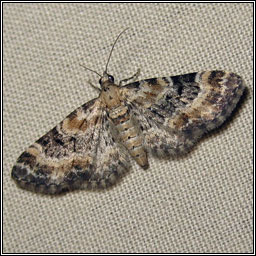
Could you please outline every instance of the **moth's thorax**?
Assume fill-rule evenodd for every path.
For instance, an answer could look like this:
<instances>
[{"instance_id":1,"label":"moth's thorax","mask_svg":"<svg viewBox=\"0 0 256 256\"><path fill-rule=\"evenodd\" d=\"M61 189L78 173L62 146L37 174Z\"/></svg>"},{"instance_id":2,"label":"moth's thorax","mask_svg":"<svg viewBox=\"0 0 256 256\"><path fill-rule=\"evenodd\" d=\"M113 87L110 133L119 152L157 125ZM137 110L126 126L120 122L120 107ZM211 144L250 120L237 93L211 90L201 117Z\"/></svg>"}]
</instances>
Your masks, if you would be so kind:
<instances>
[{"instance_id":1,"label":"moth's thorax","mask_svg":"<svg viewBox=\"0 0 256 256\"><path fill-rule=\"evenodd\" d=\"M115 108L121 104L120 94L119 89L120 91L120 87L108 81L107 81L102 84L102 90L100 95L101 99L106 105L109 109Z\"/></svg>"}]
</instances>

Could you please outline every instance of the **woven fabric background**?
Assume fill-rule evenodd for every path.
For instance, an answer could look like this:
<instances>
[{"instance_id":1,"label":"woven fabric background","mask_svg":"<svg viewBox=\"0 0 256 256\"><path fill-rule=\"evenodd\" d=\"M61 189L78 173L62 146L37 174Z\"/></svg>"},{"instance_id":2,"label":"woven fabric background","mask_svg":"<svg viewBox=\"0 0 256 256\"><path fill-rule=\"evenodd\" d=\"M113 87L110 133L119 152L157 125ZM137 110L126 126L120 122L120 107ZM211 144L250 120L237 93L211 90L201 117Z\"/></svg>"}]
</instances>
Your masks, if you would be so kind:
<instances>
[{"instance_id":1,"label":"woven fabric background","mask_svg":"<svg viewBox=\"0 0 256 256\"><path fill-rule=\"evenodd\" d=\"M4 3L3 8L4 97L3 128L3 252L8 253L122 253L126 252L143 253L250 253L253 249L253 175L252 171L253 159L252 145L253 141L252 111L253 71L253 4L222 3L160 4L135 3L123 4L108 3L100 4L76 3L12 4ZM140 79L174 75L206 70L222 69L235 72L243 77L247 88L247 95L229 122L200 141L190 154L178 160L161 160L150 157L150 168L144 171L133 162L132 169L121 182L109 190L100 192L79 191L56 197L35 194L19 189L10 177L11 169L17 158L27 147L53 127L77 107L97 96L97 91L87 84L87 80L98 83L98 76L81 68L79 63L103 73L112 44L120 32L127 27L131 28L119 39L112 56L108 70L118 80L128 77L141 68Z\"/></svg>"}]
</instances>

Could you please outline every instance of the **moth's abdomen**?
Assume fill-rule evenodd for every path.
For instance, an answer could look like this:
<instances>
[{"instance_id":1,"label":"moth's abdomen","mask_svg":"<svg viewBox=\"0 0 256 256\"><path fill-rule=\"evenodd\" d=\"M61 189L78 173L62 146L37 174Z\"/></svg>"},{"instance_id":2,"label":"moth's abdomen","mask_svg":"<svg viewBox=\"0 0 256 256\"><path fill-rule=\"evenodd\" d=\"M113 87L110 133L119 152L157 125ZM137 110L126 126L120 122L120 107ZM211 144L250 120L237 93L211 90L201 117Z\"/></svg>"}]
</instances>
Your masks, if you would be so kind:
<instances>
[{"instance_id":1,"label":"moth's abdomen","mask_svg":"<svg viewBox=\"0 0 256 256\"><path fill-rule=\"evenodd\" d=\"M143 140L142 136L139 132L139 131L138 127L134 123L131 117L128 107L127 107L123 105L119 105L110 111L109 115L112 120L114 123L119 133L119 136L124 146L126 147L130 154L136 161L141 167L145 169L148 168L148 163L147 154L143 146Z\"/></svg>"}]
</instances>

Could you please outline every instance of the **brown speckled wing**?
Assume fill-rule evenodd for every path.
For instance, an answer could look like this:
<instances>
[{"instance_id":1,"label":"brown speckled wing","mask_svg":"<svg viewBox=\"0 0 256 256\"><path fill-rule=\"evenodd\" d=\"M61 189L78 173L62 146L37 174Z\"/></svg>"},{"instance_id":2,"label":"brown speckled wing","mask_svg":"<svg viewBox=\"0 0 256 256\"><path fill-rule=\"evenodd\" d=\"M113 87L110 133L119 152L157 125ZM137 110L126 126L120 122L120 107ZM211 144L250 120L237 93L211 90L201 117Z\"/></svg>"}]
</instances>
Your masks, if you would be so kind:
<instances>
[{"instance_id":1,"label":"brown speckled wing","mask_svg":"<svg viewBox=\"0 0 256 256\"><path fill-rule=\"evenodd\" d=\"M112 135L111 128L105 110L99 97L83 105L68 116L59 124L29 147L18 159L12 170L12 177L20 187L37 192L55 194L75 189L92 188L100 187L104 188L115 183L116 179L125 172L129 168L127 152L115 140Z\"/></svg>"},{"instance_id":2,"label":"brown speckled wing","mask_svg":"<svg viewBox=\"0 0 256 256\"><path fill-rule=\"evenodd\" d=\"M194 73L177 76L149 79L129 84L121 88L123 98L138 121L142 132L144 136L144 147L153 154L160 157L164 157L172 155L181 154L187 152L203 134L221 125L232 112L244 91L244 86L241 77L233 73L224 71L203 71L205 72Z\"/></svg>"}]
</instances>

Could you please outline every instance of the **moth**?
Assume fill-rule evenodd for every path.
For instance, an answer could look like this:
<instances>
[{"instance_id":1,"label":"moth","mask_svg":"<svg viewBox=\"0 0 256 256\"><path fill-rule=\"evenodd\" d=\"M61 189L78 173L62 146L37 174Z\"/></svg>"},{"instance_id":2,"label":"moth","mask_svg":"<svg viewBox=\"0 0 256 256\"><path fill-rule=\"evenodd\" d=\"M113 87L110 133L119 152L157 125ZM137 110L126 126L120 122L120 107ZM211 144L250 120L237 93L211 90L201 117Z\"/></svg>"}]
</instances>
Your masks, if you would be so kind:
<instances>
[{"instance_id":1,"label":"moth","mask_svg":"<svg viewBox=\"0 0 256 256\"><path fill-rule=\"evenodd\" d=\"M204 134L220 126L232 112L237 104L245 88L241 77L234 73L223 71L206 71L175 76L148 79L121 85L134 77L122 81L116 85L113 76L108 73L107 69L111 54L118 39L125 30L117 37L112 47L103 76L88 68L100 76L99 82L100 86L98 97L86 103L74 111L55 127L29 147L19 157L12 170L11 176L20 187L31 191L49 194L56 194L76 189L95 188L105 188L116 183L119 178L130 169L130 159L134 159L141 168L145 169L149 168L148 159L149 154L162 158L167 158L187 153Z\"/></svg>"}]
</instances>

